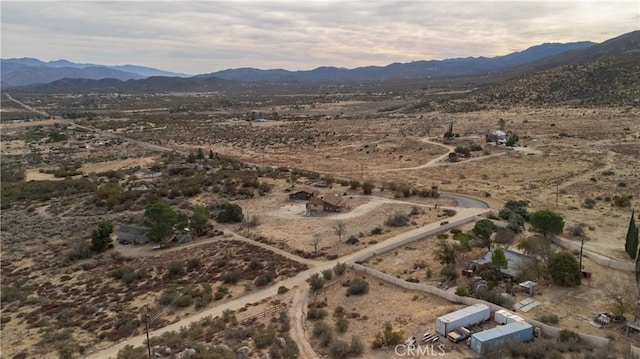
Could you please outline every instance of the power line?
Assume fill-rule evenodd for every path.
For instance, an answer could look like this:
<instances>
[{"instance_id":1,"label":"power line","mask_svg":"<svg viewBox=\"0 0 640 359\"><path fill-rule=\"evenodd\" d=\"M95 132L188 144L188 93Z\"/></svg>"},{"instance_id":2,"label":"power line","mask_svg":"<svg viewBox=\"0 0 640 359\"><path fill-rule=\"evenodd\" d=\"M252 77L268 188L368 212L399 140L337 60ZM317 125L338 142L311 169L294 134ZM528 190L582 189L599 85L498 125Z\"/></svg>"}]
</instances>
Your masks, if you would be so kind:
<instances>
[{"instance_id":1,"label":"power line","mask_svg":"<svg viewBox=\"0 0 640 359\"><path fill-rule=\"evenodd\" d=\"M149 335L148 328L148 323L154 321L159 318L162 313L168 308L173 306L183 297L190 292L193 287L199 283L203 276L207 274L209 270L213 267L214 263L212 261L211 263L204 272L199 275L194 282L189 287L182 291L181 295L174 300L170 303L165 305L159 309L155 311L154 315L150 317L148 311L144 314L146 322L147 334L147 341L149 347L150 345ZM220 251L225 254L232 241L226 241L224 248ZM115 343L102 350L112 347L118 343ZM133 337L131 334L127 339ZM148 348L150 353L150 346L149 348ZM140 357L144 359L144 356Z\"/></svg>"}]
</instances>

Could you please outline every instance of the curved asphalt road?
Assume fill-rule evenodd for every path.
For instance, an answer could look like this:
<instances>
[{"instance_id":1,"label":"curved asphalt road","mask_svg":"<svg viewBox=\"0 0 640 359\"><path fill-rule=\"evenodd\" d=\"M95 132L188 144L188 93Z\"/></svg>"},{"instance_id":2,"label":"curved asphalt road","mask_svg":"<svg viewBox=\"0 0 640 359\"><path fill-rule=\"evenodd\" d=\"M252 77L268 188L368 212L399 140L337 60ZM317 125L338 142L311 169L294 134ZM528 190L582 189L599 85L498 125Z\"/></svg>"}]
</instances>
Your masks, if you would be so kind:
<instances>
[{"instance_id":1,"label":"curved asphalt road","mask_svg":"<svg viewBox=\"0 0 640 359\"><path fill-rule=\"evenodd\" d=\"M490 206L485 202L475 198L468 196L455 193L447 192L441 192L440 196L454 199L457 203L457 207L466 208L490 208Z\"/></svg>"}]
</instances>

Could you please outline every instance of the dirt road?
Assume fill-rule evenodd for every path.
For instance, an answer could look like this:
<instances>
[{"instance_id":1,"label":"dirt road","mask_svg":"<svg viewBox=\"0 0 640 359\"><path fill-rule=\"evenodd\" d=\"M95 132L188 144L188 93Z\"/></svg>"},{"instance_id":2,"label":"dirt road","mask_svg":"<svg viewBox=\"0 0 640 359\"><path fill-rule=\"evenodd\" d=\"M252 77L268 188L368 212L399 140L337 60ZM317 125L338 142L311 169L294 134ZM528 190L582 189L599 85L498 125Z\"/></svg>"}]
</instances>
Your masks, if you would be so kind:
<instances>
[{"instance_id":1,"label":"dirt road","mask_svg":"<svg viewBox=\"0 0 640 359\"><path fill-rule=\"evenodd\" d=\"M61 121L74 126L94 133L98 133L104 136L119 139L144 148L151 150L162 152L175 152L186 156L188 153L181 151L162 146L152 144L144 142L121 136L120 135L108 132L93 127L80 125L70 120L66 119ZM19 105L28 110L45 116L50 117L48 113L34 108L17 100L12 97L7 93L6 95L7 99L14 102Z\"/></svg>"},{"instance_id":2,"label":"dirt road","mask_svg":"<svg viewBox=\"0 0 640 359\"><path fill-rule=\"evenodd\" d=\"M305 324L307 307L309 296L309 291L308 286L304 285L295 289L293 301L288 314L290 319L291 325L290 335L293 341L298 345L300 357L307 359L314 359L319 358L317 354L309 342Z\"/></svg>"},{"instance_id":3,"label":"dirt road","mask_svg":"<svg viewBox=\"0 0 640 359\"><path fill-rule=\"evenodd\" d=\"M277 282L267 288L244 295L234 300L193 315L160 329L151 332L150 336L157 336L168 331L176 331L207 316L221 316L224 309L237 310L249 303L254 303L276 295L279 286L284 286L288 288L303 287L307 286L306 280L311 274L333 268L338 262L345 263L362 260L376 254L385 252L417 240L474 220L478 216L486 213L490 210L483 208L457 208L457 214L448 219L449 225L442 226L438 223L434 223L402 233L398 235L349 255L333 261L324 262L291 278ZM100 348L95 352L85 357L92 359L102 358L116 358L118 351L127 345L138 346L143 345L146 338L144 335L138 335L108 347ZM299 300L292 305L300 308L301 304ZM296 332L300 335L305 331L298 328ZM298 342L302 347L307 344ZM305 297L300 293L296 293L303 297Z\"/></svg>"},{"instance_id":4,"label":"dirt road","mask_svg":"<svg viewBox=\"0 0 640 359\"><path fill-rule=\"evenodd\" d=\"M6 96L8 100L12 101L17 104L29 111L36 113L37 113L46 117L50 117L48 116L50 115L45 112L40 110L38 110L15 99L9 94L7 92Z\"/></svg>"}]
</instances>

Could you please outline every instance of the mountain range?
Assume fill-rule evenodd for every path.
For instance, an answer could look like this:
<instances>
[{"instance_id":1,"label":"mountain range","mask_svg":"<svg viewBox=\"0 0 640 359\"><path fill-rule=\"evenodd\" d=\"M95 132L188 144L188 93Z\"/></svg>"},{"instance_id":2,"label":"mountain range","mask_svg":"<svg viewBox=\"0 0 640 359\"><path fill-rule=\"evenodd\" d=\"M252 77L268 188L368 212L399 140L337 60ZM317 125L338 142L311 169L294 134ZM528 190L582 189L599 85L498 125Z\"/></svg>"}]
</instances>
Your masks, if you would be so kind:
<instances>
[{"instance_id":1,"label":"mountain range","mask_svg":"<svg viewBox=\"0 0 640 359\"><path fill-rule=\"evenodd\" d=\"M520 65L572 50L588 48L596 44L585 40L584 42L564 43L547 43L531 47L526 50L492 58L482 57L471 57L440 60L418 61L407 63L393 63L386 66L370 66L351 69L332 67L321 67L306 71L289 71L281 69L263 70L252 68L229 69L208 74L198 75L200 77L213 77L230 80L248 82L341 82L364 81L378 81L438 77L466 76L503 71L507 68Z\"/></svg>"},{"instance_id":2,"label":"mountain range","mask_svg":"<svg viewBox=\"0 0 640 359\"><path fill-rule=\"evenodd\" d=\"M147 78L153 76L176 77L188 77L189 75L179 73L175 73L142 66L128 65L112 66L82 63L76 63L65 60L59 60L46 62L33 58L12 58L8 59L1 59L1 80L3 88L29 85L36 84L44 84L65 78L77 78L98 80L100 79L111 78L120 80L141 79Z\"/></svg>"},{"instance_id":3,"label":"mountain range","mask_svg":"<svg viewBox=\"0 0 640 359\"><path fill-rule=\"evenodd\" d=\"M635 100L640 84L636 77L640 70L640 31L634 31L600 43L582 42L566 44L542 44L523 51L492 58L463 58L434 61L419 61L403 64L397 63L382 67L373 66L350 69L323 67L307 71L240 69L227 70L185 78L156 76L139 79L132 77L126 80L111 78L97 80L64 78L45 84L37 84L11 89L16 91L47 93L87 93L91 92L114 93L207 92L243 93L309 91L313 92L322 91L323 84L336 83L371 86L386 80L387 85L404 83L426 88L432 84L452 81L474 83L473 88L493 86L495 92L478 93L479 99L489 100L507 96L508 89L546 89L539 99L551 98L566 101L565 87L589 84L595 91L575 88L572 93L578 94L583 93L594 99L608 89L606 82L615 86L615 91L605 94L607 98L615 97L613 92L625 95L625 103ZM75 69L62 61L55 62L64 66L52 69ZM558 84L551 87L539 85L546 82ZM532 85L525 87L516 84L523 81ZM122 71L109 68L103 71ZM25 60L38 64L35 59ZM3 89L5 80L3 63ZM135 74L143 77L147 75Z\"/></svg>"},{"instance_id":4,"label":"mountain range","mask_svg":"<svg viewBox=\"0 0 640 359\"><path fill-rule=\"evenodd\" d=\"M332 67L321 67L306 71L291 71L280 69L262 70L254 68L245 68L231 69L195 76L201 78L216 78L235 81L250 82L339 82L395 80L434 77L462 76L501 71L509 67L519 65L568 51L593 46L593 42L585 41L564 44L556 43L548 43L531 47L526 50L492 58L478 57L457 58L441 60L417 61L406 63L395 63L385 66L370 66L351 69ZM188 75L169 72L152 68L132 65L113 66L79 63L63 60L45 62L34 58L1 59L2 88L6 88L37 84L44 84L65 78L100 80L109 78L123 81L138 80L154 76L171 77L188 77Z\"/></svg>"}]
</instances>

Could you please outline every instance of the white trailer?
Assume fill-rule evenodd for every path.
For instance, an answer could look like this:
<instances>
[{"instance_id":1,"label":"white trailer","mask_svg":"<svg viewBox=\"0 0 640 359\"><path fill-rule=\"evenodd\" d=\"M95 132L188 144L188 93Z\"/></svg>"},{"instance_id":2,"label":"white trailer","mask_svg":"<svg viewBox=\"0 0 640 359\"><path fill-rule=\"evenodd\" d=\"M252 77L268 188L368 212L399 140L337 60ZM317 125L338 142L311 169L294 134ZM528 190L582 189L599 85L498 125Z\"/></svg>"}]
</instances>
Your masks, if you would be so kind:
<instances>
[{"instance_id":1,"label":"white trailer","mask_svg":"<svg viewBox=\"0 0 640 359\"><path fill-rule=\"evenodd\" d=\"M490 318L491 314L490 308L484 304L476 304L445 315L437 318L436 321L436 332L444 336L451 331L464 326L465 327L473 325L487 320Z\"/></svg>"},{"instance_id":2,"label":"white trailer","mask_svg":"<svg viewBox=\"0 0 640 359\"><path fill-rule=\"evenodd\" d=\"M504 309L495 312L494 317L495 321L500 324L502 324L502 325L511 323L515 321L519 321L521 322L526 321L521 317L515 314L514 313Z\"/></svg>"},{"instance_id":3,"label":"white trailer","mask_svg":"<svg viewBox=\"0 0 640 359\"><path fill-rule=\"evenodd\" d=\"M495 321L500 324L505 324L507 323L507 319L510 315L514 314L509 311L504 309L502 309L495 312L494 317Z\"/></svg>"}]
</instances>

